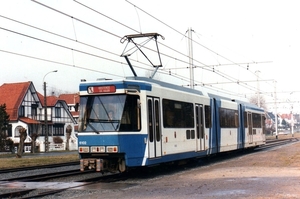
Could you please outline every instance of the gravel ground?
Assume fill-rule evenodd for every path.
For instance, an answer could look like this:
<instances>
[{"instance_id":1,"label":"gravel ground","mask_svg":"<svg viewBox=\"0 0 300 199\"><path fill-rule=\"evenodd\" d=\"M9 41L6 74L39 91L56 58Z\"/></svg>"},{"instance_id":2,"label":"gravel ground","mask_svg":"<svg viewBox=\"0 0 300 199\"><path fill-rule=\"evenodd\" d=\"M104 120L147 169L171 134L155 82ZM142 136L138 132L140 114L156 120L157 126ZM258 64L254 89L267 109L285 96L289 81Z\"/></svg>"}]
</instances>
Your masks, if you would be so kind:
<instances>
[{"instance_id":1,"label":"gravel ground","mask_svg":"<svg viewBox=\"0 0 300 199\"><path fill-rule=\"evenodd\" d=\"M99 198L103 199L108 198L120 198L125 199L133 198L166 199L170 198L174 199L181 198L202 198L209 199L228 198L232 199L239 198L251 199L284 198L300 198L300 142L275 148L268 151L252 153L235 158L191 169L188 169L170 174L160 175L153 178L145 179L130 179L130 180L108 183L101 183L81 189L72 189L50 196L43 198L87 198L94 199ZM71 179L61 179L61 181L68 182L79 180L78 177ZM11 174L1 174L1 179L9 178ZM18 172L13 175L24 175ZM299 133L294 136L300 138ZM91 174L92 176L99 175L99 174ZM5 191L0 188L0 192Z\"/></svg>"}]
</instances>

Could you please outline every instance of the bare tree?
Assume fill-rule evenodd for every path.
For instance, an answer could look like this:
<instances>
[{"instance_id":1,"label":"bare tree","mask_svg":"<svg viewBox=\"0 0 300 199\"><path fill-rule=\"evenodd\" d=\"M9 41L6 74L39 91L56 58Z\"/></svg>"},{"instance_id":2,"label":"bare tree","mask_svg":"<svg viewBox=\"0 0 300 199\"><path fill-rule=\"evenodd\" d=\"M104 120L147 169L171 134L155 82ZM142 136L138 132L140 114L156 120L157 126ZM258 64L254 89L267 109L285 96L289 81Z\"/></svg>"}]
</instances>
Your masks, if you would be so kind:
<instances>
[{"instance_id":1,"label":"bare tree","mask_svg":"<svg viewBox=\"0 0 300 199\"><path fill-rule=\"evenodd\" d=\"M259 98L258 97L257 95L252 95L254 96L251 96L249 100L250 102L250 103L254 104L258 106L258 100L259 99L260 107L264 109L265 110L267 110L267 107L265 98L261 95L259 95Z\"/></svg>"},{"instance_id":2,"label":"bare tree","mask_svg":"<svg viewBox=\"0 0 300 199\"><path fill-rule=\"evenodd\" d=\"M69 145L71 145L69 143L71 135L72 129L73 128L69 125L66 129L66 139L67 137L66 144L66 150L69 151L70 149Z\"/></svg>"},{"instance_id":3,"label":"bare tree","mask_svg":"<svg viewBox=\"0 0 300 199\"><path fill-rule=\"evenodd\" d=\"M48 89L47 92L47 96L60 96L62 94L72 94L77 92L76 90L74 91L70 91L64 90L56 87L52 87Z\"/></svg>"},{"instance_id":4,"label":"bare tree","mask_svg":"<svg viewBox=\"0 0 300 199\"><path fill-rule=\"evenodd\" d=\"M18 150L16 157L19 158L21 158L23 153L24 147L24 142L27 136L27 130L24 128L20 128L19 130L20 136L20 140Z\"/></svg>"},{"instance_id":5,"label":"bare tree","mask_svg":"<svg viewBox=\"0 0 300 199\"><path fill-rule=\"evenodd\" d=\"M31 132L32 132L30 136L31 136L32 141L31 142L31 153L35 153L36 151L36 141L39 136L41 133L42 128L41 124L33 124L31 127Z\"/></svg>"},{"instance_id":6,"label":"bare tree","mask_svg":"<svg viewBox=\"0 0 300 199\"><path fill-rule=\"evenodd\" d=\"M39 134L37 133L33 133L31 136L32 140L31 145L31 153L35 153L36 145L36 139L38 138Z\"/></svg>"}]
</instances>

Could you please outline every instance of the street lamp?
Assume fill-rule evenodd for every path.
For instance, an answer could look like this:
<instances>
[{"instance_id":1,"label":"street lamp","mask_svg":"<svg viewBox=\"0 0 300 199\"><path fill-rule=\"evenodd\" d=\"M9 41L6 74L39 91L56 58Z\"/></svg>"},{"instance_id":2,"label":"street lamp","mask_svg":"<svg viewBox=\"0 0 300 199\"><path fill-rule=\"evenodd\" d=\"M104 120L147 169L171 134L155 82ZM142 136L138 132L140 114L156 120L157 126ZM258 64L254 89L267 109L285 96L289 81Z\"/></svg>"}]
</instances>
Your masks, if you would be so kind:
<instances>
[{"instance_id":1,"label":"street lamp","mask_svg":"<svg viewBox=\"0 0 300 199\"><path fill-rule=\"evenodd\" d=\"M48 128L47 113L47 102L46 87L45 77L50 73L59 71L57 70L53 70L55 71L51 71L46 74L45 75L43 79L44 91L44 105L45 109L44 114L46 115L44 115L45 131L45 152L48 152L49 148L48 135Z\"/></svg>"}]
</instances>

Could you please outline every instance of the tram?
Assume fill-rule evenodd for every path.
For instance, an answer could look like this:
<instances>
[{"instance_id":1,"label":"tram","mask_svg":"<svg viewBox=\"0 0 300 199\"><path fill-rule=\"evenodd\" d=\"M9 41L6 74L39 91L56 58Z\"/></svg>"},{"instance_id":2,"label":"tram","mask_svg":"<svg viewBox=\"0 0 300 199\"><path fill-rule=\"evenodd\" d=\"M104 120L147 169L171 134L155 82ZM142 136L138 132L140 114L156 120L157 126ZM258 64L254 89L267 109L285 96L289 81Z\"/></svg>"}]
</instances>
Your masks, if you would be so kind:
<instances>
[{"instance_id":1,"label":"tram","mask_svg":"<svg viewBox=\"0 0 300 199\"><path fill-rule=\"evenodd\" d=\"M144 167L179 161L193 158L197 158L219 153L248 148L253 148L265 144L265 115L264 110L250 103L231 99L224 96L219 96L145 77L139 77L133 72L134 76L115 80L109 80L105 79L91 82L81 82L79 87L80 93L80 110L78 136L78 147L80 158L80 170L92 169L99 171L123 172L131 168Z\"/></svg>"}]
</instances>

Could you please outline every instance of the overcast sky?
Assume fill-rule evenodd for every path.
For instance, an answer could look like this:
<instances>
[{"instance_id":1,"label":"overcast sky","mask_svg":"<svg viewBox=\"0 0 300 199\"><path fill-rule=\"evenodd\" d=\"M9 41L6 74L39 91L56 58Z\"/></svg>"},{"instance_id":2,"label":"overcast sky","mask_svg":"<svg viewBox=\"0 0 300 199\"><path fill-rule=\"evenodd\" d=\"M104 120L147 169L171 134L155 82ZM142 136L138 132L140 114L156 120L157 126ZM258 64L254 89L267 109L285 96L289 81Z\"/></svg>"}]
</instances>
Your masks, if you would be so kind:
<instances>
[{"instance_id":1,"label":"overcast sky","mask_svg":"<svg viewBox=\"0 0 300 199\"><path fill-rule=\"evenodd\" d=\"M38 0L41 4L28 0L10 0L1 2L0 13L0 68L0 84L15 82L32 81L39 92L43 92L43 78L47 83L47 88L59 93L70 92L77 92L80 79L93 80L100 78L123 78L132 74L124 58L120 57L127 43L121 44L120 40L123 36L131 34L155 32L161 34L165 39L158 37L160 52L168 56L162 56L162 67L154 78L173 82L187 87L189 75L187 29L192 29L195 84L195 89L202 89L203 84L212 89L220 89L233 95L248 97L254 95L258 86L267 101L270 109L274 108L274 97L275 85L278 98L278 105L289 110L292 103L279 104L288 100L292 102L299 101L300 91L298 80L300 63L298 57L300 50L300 13L298 9L299 1L249 0L210 0L162 1L114 0L110 1L88 0L83 1L59 0ZM143 58L141 54L133 54L130 58L139 62L133 62L139 76L150 76L152 68ZM294 110L299 110L299 103L294 103ZM45 77L47 73L56 69L58 73L50 73ZM149 58L158 60L151 54ZM257 73L259 77L259 85L257 81Z\"/></svg>"}]
</instances>

